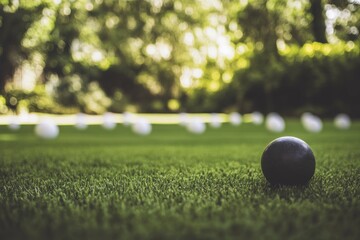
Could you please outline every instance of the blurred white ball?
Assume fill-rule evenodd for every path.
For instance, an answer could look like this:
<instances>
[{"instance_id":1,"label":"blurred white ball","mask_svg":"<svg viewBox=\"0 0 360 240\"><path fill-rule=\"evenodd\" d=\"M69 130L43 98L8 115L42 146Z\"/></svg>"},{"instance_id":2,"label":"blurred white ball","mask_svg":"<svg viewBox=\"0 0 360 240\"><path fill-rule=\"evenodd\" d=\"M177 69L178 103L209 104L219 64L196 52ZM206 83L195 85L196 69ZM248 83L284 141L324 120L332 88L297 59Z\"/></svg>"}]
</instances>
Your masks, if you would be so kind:
<instances>
[{"instance_id":1,"label":"blurred white ball","mask_svg":"<svg viewBox=\"0 0 360 240\"><path fill-rule=\"evenodd\" d=\"M15 116L11 116L13 117L10 117L8 127L9 129L15 131L20 129L20 121L19 117Z\"/></svg>"},{"instance_id":2,"label":"blurred white ball","mask_svg":"<svg viewBox=\"0 0 360 240\"><path fill-rule=\"evenodd\" d=\"M264 119L264 117L262 113L256 111L251 114L252 120L252 122L256 125L261 125L263 123Z\"/></svg>"},{"instance_id":3,"label":"blurred white ball","mask_svg":"<svg viewBox=\"0 0 360 240\"><path fill-rule=\"evenodd\" d=\"M38 124L36 125L35 130L35 134L39 137L45 139L53 139L57 137L59 133L59 128L55 123L55 122L49 119L45 120L43 120Z\"/></svg>"},{"instance_id":4,"label":"blurred white ball","mask_svg":"<svg viewBox=\"0 0 360 240\"><path fill-rule=\"evenodd\" d=\"M75 126L76 128L80 130L83 130L87 128L87 122L86 115L83 113L78 113L77 115L76 113Z\"/></svg>"},{"instance_id":5,"label":"blurred white ball","mask_svg":"<svg viewBox=\"0 0 360 240\"><path fill-rule=\"evenodd\" d=\"M334 124L337 128L342 129L349 129L351 125L351 121L349 116L345 114L339 114L335 117L334 122Z\"/></svg>"},{"instance_id":6,"label":"blurred white ball","mask_svg":"<svg viewBox=\"0 0 360 240\"><path fill-rule=\"evenodd\" d=\"M186 127L189 132L196 134L201 134L205 131L206 127L205 123L199 118L192 118L194 119L190 119Z\"/></svg>"},{"instance_id":7,"label":"blurred white ball","mask_svg":"<svg viewBox=\"0 0 360 240\"><path fill-rule=\"evenodd\" d=\"M323 127L323 124L320 118L316 116L309 113L306 113L306 115L303 115L301 120L304 128L308 131L310 132L317 133L321 131Z\"/></svg>"},{"instance_id":8,"label":"blurred white ball","mask_svg":"<svg viewBox=\"0 0 360 240\"><path fill-rule=\"evenodd\" d=\"M285 122L283 118L278 114L276 113L269 113L266 118L265 124L267 129L270 131L275 132L281 132L285 130Z\"/></svg>"},{"instance_id":9,"label":"blurred white ball","mask_svg":"<svg viewBox=\"0 0 360 240\"><path fill-rule=\"evenodd\" d=\"M222 124L220 115L216 113L212 113L210 117L210 121L209 123L212 128L220 128Z\"/></svg>"},{"instance_id":10,"label":"blurred white ball","mask_svg":"<svg viewBox=\"0 0 360 240\"><path fill-rule=\"evenodd\" d=\"M179 122L180 126L185 126L187 125L189 121L189 117L188 117L187 113L182 112L180 113L179 114Z\"/></svg>"},{"instance_id":11,"label":"blurred white ball","mask_svg":"<svg viewBox=\"0 0 360 240\"><path fill-rule=\"evenodd\" d=\"M302 124L305 125L305 124L310 118L310 122L313 116L314 115L309 112L304 112L301 116L301 117L300 119Z\"/></svg>"},{"instance_id":12,"label":"blurred white ball","mask_svg":"<svg viewBox=\"0 0 360 240\"><path fill-rule=\"evenodd\" d=\"M237 112L232 112L231 114L230 112L229 119L230 123L235 126L240 125L242 121L242 119L241 115Z\"/></svg>"},{"instance_id":13,"label":"blurred white ball","mask_svg":"<svg viewBox=\"0 0 360 240\"><path fill-rule=\"evenodd\" d=\"M122 116L123 121L123 125L126 126L130 126L134 121L134 116L133 114L128 112L124 112Z\"/></svg>"},{"instance_id":14,"label":"blurred white ball","mask_svg":"<svg viewBox=\"0 0 360 240\"><path fill-rule=\"evenodd\" d=\"M143 118L138 119L134 124L133 122L132 128L133 132L134 132L139 135L147 135L151 133L152 127L150 123L147 119Z\"/></svg>"},{"instance_id":15,"label":"blurred white ball","mask_svg":"<svg viewBox=\"0 0 360 240\"><path fill-rule=\"evenodd\" d=\"M114 129L116 127L116 123L114 114L108 112L103 115L103 123L102 125L105 129L110 130Z\"/></svg>"}]
</instances>

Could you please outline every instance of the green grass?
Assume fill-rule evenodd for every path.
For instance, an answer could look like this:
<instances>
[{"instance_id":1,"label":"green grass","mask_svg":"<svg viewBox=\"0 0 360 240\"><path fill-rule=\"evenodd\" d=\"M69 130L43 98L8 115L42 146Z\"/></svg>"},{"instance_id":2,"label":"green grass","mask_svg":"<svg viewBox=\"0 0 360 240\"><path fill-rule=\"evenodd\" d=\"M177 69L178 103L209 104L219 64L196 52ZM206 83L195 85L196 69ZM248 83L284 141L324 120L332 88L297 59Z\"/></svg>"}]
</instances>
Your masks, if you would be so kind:
<instances>
[{"instance_id":1,"label":"green grass","mask_svg":"<svg viewBox=\"0 0 360 240\"><path fill-rule=\"evenodd\" d=\"M70 126L62 127L59 139L49 141L39 140L33 134L33 126L23 126L19 132L13 133L4 126L0 126L0 239L236 239L360 239L360 123L356 122L349 131L336 130L330 123L326 123L322 134L312 134L304 132L299 122L290 121L284 134L275 134L265 131L263 127L247 124L236 127L225 125L220 129L209 129L203 136L191 135L179 126L167 125L155 125L150 136L142 137L134 135L129 128L119 126L113 131L107 131L98 126L90 126L86 131L79 131ZM260 157L267 143L281 135L292 135L304 139L313 149L317 162L315 175L307 187L272 187L265 180L260 169Z\"/></svg>"}]
</instances>

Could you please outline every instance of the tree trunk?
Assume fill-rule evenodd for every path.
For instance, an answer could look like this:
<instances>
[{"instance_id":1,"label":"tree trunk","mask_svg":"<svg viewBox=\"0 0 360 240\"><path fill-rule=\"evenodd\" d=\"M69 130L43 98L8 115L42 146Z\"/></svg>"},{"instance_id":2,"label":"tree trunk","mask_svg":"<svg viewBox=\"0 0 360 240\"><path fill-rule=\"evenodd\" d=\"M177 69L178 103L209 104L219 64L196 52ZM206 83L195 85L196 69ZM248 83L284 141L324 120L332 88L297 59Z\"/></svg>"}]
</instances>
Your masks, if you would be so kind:
<instances>
[{"instance_id":1,"label":"tree trunk","mask_svg":"<svg viewBox=\"0 0 360 240\"><path fill-rule=\"evenodd\" d=\"M322 0L310 0L310 14L311 12L313 18L312 21L312 29L314 38L316 42L325 43L327 43L326 34L325 17L324 19Z\"/></svg>"}]
</instances>

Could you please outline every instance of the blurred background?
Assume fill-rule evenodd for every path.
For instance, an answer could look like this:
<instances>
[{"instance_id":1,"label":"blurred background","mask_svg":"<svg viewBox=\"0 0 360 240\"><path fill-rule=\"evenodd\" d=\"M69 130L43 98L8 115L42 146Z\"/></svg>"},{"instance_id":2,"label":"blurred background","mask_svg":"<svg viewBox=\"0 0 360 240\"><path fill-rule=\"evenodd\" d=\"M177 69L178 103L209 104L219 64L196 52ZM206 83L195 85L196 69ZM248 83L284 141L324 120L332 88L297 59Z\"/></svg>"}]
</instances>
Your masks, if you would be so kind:
<instances>
[{"instance_id":1,"label":"blurred background","mask_svg":"<svg viewBox=\"0 0 360 240\"><path fill-rule=\"evenodd\" d=\"M0 0L0 114L36 112L63 114L82 112L90 114L101 114L108 111L117 112L169 113L174 112L243 112L260 111L264 113L277 112L286 116L298 116L306 110L324 117L331 117L342 111L353 117L360 117L360 42L359 38L360 20L360 0L212 0L75 0Z\"/></svg>"}]
</instances>

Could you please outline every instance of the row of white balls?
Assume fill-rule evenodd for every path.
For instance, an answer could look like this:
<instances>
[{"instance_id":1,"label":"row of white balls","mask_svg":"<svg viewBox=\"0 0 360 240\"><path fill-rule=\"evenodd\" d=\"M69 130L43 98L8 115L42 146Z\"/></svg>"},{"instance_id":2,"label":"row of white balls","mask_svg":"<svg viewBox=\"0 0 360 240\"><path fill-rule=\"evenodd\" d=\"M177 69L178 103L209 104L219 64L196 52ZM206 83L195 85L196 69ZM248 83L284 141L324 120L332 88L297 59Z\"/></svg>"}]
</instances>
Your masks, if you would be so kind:
<instances>
[{"instance_id":1,"label":"row of white balls","mask_svg":"<svg viewBox=\"0 0 360 240\"><path fill-rule=\"evenodd\" d=\"M319 132L322 130L323 126L322 120L317 116L307 112L301 115L301 122L305 129L310 132ZM334 125L339 129L343 129L345 130L350 128L351 126L351 120L349 116L345 114L338 114L334 119Z\"/></svg>"},{"instance_id":2,"label":"row of white balls","mask_svg":"<svg viewBox=\"0 0 360 240\"><path fill-rule=\"evenodd\" d=\"M151 133L152 129L152 127L149 121L145 118L137 118L137 117L130 113L124 113L123 116L123 124L126 126L131 126L133 132L139 135L147 135ZM102 125L104 129L110 130L114 129L117 125L115 115L112 113L105 113L103 116L103 121ZM77 113L75 127L79 129L86 129L87 127L86 116L87 115L80 113L78 115Z\"/></svg>"},{"instance_id":3,"label":"row of white balls","mask_svg":"<svg viewBox=\"0 0 360 240\"><path fill-rule=\"evenodd\" d=\"M152 129L151 123L145 118L136 118L132 113L123 113L123 124L126 126L131 126L133 132L139 135L147 135L151 133ZM180 125L185 127L190 132L196 134L202 134L206 129L206 124L201 118L195 117L190 117L185 113L180 113L179 120ZM45 119L35 126L35 134L41 138L48 139L56 138L59 133L59 129L55 122L50 119ZM304 113L301 117L301 121L304 128L310 132L319 132L322 130L323 126L322 122L320 118L310 113ZM285 130L285 121L278 113L271 113L266 116L265 125L268 130L274 132L281 132ZM334 122L335 126L341 129L348 129L351 125L351 119L345 114L340 114L334 118ZM102 126L106 129L110 130L116 128L116 122L115 115L111 113L104 113ZM87 129L87 124L86 115L81 113L76 115L76 120L75 127L79 129ZM209 125L213 128L219 128L222 124L222 120L219 114L213 113L210 117ZM242 117L238 112L234 112L229 115L229 122L235 126L242 124ZM254 124L259 125L263 123L264 119L263 115L258 112L251 113L251 120ZM20 126L18 122L13 121L9 124L9 128L14 130L19 129Z\"/></svg>"},{"instance_id":4,"label":"row of white balls","mask_svg":"<svg viewBox=\"0 0 360 240\"><path fill-rule=\"evenodd\" d=\"M57 124L51 119L47 118L40 121L35 127L35 134L39 137L45 139L52 139L56 138L59 134L59 128ZM139 118L133 119L133 116L129 114L130 115L125 115L124 121L124 125L128 126L131 125L133 132L139 135L147 135L151 133L152 127L150 123L147 119L143 118ZM104 129L111 130L115 128L117 123L114 114L110 113L105 113L103 116L103 120L102 125ZM87 122L87 118L85 114L80 113L76 115L75 125L74 125L77 129L82 130L86 129L88 125ZM21 127L18 118L12 118L8 126L12 130L17 130Z\"/></svg>"},{"instance_id":5,"label":"row of white balls","mask_svg":"<svg viewBox=\"0 0 360 240\"><path fill-rule=\"evenodd\" d=\"M185 126L189 131L193 133L200 134L205 131L206 127L205 123L199 118L189 118L186 113L180 113L180 125ZM304 128L309 132L316 133L322 131L323 125L322 120L318 117L310 113L304 113L301 117L301 122ZM265 125L268 130L274 132L283 132L285 129L285 121L279 114L275 113L269 113L266 117L265 121ZM335 117L334 122L335 126L340 129L349 129L351 125L351 121L349 116L345 114L340 114ZM236 126L242 124L242 118L240 114L236 112L229 114L229 121L232 125ZM221 119L219 115L213 112L210 117L210 121L209 123L211 127L216 128L221 127ZM257 112L253 112L251 115L251 121L256 125L260 125L264 122L264 117L261 113Z\"/></svg>"},{"instance_id":6,"label":"row of white balls","mask_svg":"<svg viewBox=\"0 0 360 240\"><path fill-rule=\"evenodd\" d=\"M186 127L189 132L196 134L202 134L206 129L206 124L199 118L195 117L195 118L188 117L186 113L180 113L180 125ZM268 130L276 132L282 132L285 128L285 121L280 115L275 113L272 113L267 116L266 121L266 126ZM221 118L219 114L214 113L210 115L210 119L209 123L210 127L215 128L220 128L222 123ZM229 121L231 125L237 126L242 123L242 117L238 112L234 112L229 114ZM263 123L264 119L263 115L258 112L253 112L251 115L251 119L252 123L256 125L260 125Z\"/></svg>"},{"instance_id":7,"label":"row of white balls","mask_svg":"<svg viewBox=\"0 0 360 240\"><path fill-rule=\"evenodd\" d=\"M57 137L59 133L59 128L54 121L48 120L44 120L35 126L35 134L40 137L46 139L53 139ZM131 125L133 132L139 135L147 135L151 133L152 127L150 123L146 118L140 118L135 120ZM105 129L110 130L114 129L116 126L116 122L114 117L110 114L105 114L102 125ZM75 127L82 130L87 128L87 125L85 116L80 114L77 116L77 120L75 124Z\"/></svg>"}]
</instances>

